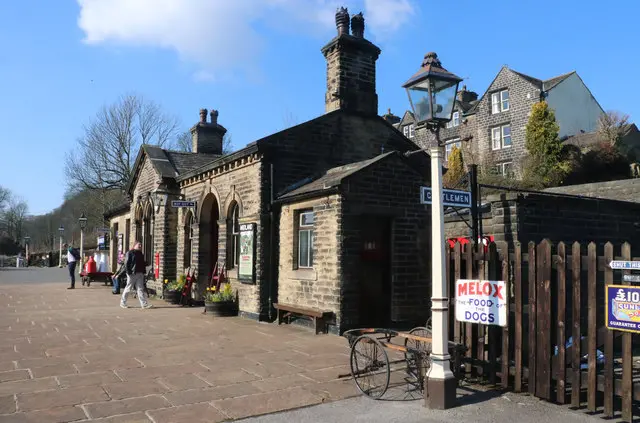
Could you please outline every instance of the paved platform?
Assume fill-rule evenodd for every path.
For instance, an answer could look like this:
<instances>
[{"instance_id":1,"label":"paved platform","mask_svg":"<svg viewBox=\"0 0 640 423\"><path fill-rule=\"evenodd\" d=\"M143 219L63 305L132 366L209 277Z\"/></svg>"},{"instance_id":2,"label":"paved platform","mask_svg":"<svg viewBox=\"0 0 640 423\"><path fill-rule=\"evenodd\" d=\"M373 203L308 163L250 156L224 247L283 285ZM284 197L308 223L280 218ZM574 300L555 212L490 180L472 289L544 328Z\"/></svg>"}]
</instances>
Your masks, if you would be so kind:
<instances>
[{"instance_id":1,"label":"paved platform","mask_svg":"<svg viewBox=\"0 0 640 423\"><path fill-rule=\"evenodd\" d=\"M214 422L242 418L328 402L359 395L351 380L337 380L340 374L348 373L348 349L344 339L333 335L314 335L312 331L293 326L266 324L240 318L215 318L201 314L202 309L170 306L161 301L151 301L158 308L141 310L136 299L129 298L130 309L120 309L118 297L111 294L110 287L95 283L89 288L76 285L76 290L67 290L66 269L0 269L0 422L70 422L74 421L115 422Z\"/></svg>"}]
</instances>

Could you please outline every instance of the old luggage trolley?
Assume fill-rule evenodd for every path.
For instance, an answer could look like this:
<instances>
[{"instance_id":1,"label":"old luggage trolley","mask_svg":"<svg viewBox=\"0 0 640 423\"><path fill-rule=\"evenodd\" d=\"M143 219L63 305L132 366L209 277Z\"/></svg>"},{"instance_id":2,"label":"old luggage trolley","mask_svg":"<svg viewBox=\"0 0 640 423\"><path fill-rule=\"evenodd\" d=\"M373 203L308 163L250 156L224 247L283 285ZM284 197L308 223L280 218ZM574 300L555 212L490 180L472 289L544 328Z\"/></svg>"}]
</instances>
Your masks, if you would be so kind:
<instances>
[{"instance_id":1,"label":"old luggage trolley","mask_svg":"<svg viewBox=\"0 0 640 423\"><path fill-rule=\"evenodd\" d=\"M415 388L423 392L425 375L431 364L431 330L425 327L417 327L407 332L399 332L394 330L378 328L366 328L347 330L343 334L347 339L351 348L350 359L351 374L359 390L364 394L375 399L381 398L388 389L391 377L391 372L404 369L406 375L405 382ZM466 348L465 346L449 341L449 352L451 356L451 367L455 377L459 378L460 359ZM397 357L404 357L389 361L387 350L394 352ZM397 338L404 339L403 345L391 342Z\"/></svg>"}]
</instances>

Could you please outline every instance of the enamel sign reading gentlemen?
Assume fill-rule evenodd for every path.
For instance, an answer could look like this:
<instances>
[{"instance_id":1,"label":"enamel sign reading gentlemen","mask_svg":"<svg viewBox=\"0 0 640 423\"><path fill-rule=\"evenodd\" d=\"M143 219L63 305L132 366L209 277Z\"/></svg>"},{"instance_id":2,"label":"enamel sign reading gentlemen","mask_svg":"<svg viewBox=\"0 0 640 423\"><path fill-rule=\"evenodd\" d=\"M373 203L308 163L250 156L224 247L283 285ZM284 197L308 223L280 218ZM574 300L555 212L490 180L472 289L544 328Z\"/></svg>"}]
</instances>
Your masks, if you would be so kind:
<instances>
[{"instance_id":1,"label":"enamel sign reading gentlemen","mask_svg":"<svg viewBox=\"0 0 640 423\"><path fill-rule=\"evenodd\" d=\"M443 205L447 206L465 208L471 207L471 193L467 191L444 189L442 195ZM430 187L421 187L421 193L420 198L422 204L432 204L432 191Z\"/></svg>"}]
</instances>

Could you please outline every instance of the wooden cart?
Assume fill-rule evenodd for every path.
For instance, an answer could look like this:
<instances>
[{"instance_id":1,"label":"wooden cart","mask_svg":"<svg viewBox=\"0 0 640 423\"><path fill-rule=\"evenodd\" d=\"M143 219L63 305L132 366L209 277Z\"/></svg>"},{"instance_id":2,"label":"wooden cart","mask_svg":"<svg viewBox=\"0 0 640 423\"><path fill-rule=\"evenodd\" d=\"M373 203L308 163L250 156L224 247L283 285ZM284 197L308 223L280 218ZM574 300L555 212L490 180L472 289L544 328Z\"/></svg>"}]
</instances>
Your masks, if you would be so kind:
<instances>
[{"instance_id":1,"label":"wooden cart","mask_svg":"<svg viewBox=\"0 0 640 423\"><path fill-rule=\"evenodd\" d=\"M407 332L401 332L389 329L377 328L366 328L349 330L342 334L347 339L351 348L350 359L351 374L358 388L363 394L375 399L380 399L388 389L392 371L396 371L400 368L406 372L405 381L414 388L423 391L425 376L431 364L431 330L425 327L417 327ZM460 359L467 347L449 341L449 352L451 356L451 367L454 374L458 379L460 366ZM393 352L391 361L387 351ZM392 342L397 339L401 339L403 343Z\"/></svg>"}]
</instances>

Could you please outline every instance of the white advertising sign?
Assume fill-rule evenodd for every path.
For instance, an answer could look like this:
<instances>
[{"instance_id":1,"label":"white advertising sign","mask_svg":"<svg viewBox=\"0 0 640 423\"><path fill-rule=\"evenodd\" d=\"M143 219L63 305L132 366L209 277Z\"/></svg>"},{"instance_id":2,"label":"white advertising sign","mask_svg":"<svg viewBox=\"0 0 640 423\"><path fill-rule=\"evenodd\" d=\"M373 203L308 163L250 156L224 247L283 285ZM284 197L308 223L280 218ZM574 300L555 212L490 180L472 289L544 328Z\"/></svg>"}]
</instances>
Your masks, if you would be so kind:
<instances>
[{"instance_id":1,"label":"white advertising sign","mask_svg":"<svg viewBox=\"0 0 640 423\"><path fill-rule=\"evenodd\" d=\"M504 281L469 280L465 279L461 279L456 282L456 292L455 311L456 319L461 322L477 323L488 325L507 326L508 322L507 305L507 296Z\"/></svg>"}]
</instances>

